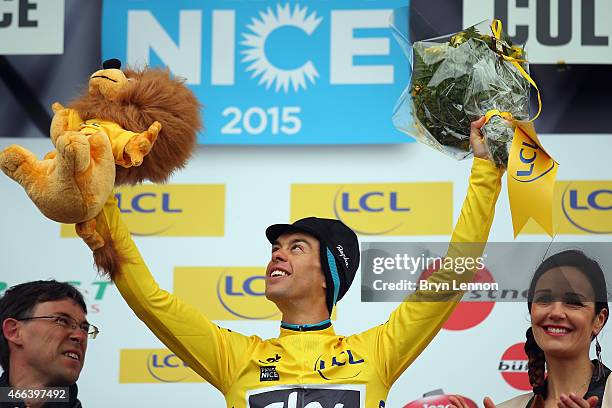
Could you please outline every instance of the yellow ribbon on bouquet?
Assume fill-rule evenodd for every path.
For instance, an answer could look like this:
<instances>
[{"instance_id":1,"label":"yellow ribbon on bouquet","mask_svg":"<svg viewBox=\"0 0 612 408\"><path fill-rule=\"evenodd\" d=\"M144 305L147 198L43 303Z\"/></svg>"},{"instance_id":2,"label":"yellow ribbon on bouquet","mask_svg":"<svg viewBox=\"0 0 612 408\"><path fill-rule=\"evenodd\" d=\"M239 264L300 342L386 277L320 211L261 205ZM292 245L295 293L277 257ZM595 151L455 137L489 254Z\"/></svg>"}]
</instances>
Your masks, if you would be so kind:
<instances>
[{"instance_id":1,"label":"yellow ribbon on bouquet","mask_svg":"<svg viewBox=\"0 0 612 408\"><path fill-rule=\"evenodd\" d=\"M521 60L499 53L500 56L514 65L525 79L537 90L538 100L538 112L533 118L527 121L515 121L509 112L501 112L497 110L491 110L485 114L487 123L493 115L498 115L512 122L515 127L514 137L508 159L508 190L514 234L515 239L530 218L533 218L551 237L553 233L553 196L558 164L545 150L538 138L532 122L539 116L542 106L539 90L535 82L520 64L526 60ZM501 40L502 26L501 20L494 20L491 26L491 30L497 40ZM520 48L517 54L522 54Z\"/></svg>"},{"instance_id":2,"label":"yellow ribbon on bouquet","mask_svg":"<svg viewBox=\"0 0 612 408\"><path fill-rule=\"evenodd\" d=\"M534 219L544 230L548 235L553 236L553 196L556 176L559 164L546 152L539 140L531 121L515 121L515 132L508 160L508 191L515 239L530 218Z\"/></svg>"}]
</instances>

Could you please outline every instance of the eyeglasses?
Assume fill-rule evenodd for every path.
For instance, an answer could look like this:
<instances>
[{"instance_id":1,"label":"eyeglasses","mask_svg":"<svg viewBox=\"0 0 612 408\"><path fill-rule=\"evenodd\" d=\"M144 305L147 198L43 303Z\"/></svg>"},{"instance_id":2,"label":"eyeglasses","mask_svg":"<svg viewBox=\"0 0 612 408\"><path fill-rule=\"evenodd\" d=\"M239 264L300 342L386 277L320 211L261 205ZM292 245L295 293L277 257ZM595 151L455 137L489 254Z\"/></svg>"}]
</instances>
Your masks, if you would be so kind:
<instances>
[{"instance_id":1,"label":"eyeglasses","mask_svg":"<svg viewBox=\"0 0 612 408\"><path fill-rule=\"evenodd\" d=\"M82 332L86 334L89 339L95 339L100 332L96 326L89 323L85 322L79 324L76 320L68 316L60 315L58 316L42 316L32 317L17 319L15 320L21 321L25 321L39 319L53 319L55 324L67 330L70 329L74 330L78 327Z\"/></svg>"}]
</instances>

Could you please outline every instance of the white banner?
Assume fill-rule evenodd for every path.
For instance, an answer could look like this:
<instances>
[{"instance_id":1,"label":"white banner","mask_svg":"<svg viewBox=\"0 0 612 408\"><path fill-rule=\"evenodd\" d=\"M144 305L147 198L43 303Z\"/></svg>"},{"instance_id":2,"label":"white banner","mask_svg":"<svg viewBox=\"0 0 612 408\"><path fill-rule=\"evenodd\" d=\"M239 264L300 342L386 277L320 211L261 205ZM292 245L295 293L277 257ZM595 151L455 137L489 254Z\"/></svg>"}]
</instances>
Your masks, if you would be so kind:
<instances>
[{"instance_id":1,"label":"white banner","mask_svg":"<svg viewBox=\"0 0 612 408\"><path fill-rule=\"evenodd\" d=\"M328 183L365 183L379 189L381 183L453 183L451 196L423 191L405 197L403 187L397 189L398 208L413 207L412 195L423 194L450 207L453 224L457 220L468 184L471 161L457 162L420 143L393 146L364 146L244 148L200 147L188 166L163 186L142 185L135 194L121 193L122 216L134 227L145 226L166 231L156 235L140 232L135 241L159 285L199 308L220 325L244 334L272 338L279 334L278 316L262 296L258 280L251 279L257 268L264 268L271 253L263 231L271 223L286 222L291 218L292 186ZM101 328L100 337L89 342L84 369L78 382L80 399L87 408L118 407L165 407L169 405L184 407L225 407L222 394L187 368L134 316L114 286L103 281L93 270L91 252L80 239L62 235L59 225L43 217L17 183L0 173L0 226L0 296L8 286L28 281L53 278L74 283L84 294L89 309L88 320ZM521 351L530 319L525 303L464 303L432 342L398 380L387 397L385 407L447 406L445 394L460 394L481 406L483 396L490 394L497 403L526 391L526 358ZM560 163L559 180L588 180L599 183L612 179L609 155L612 145L611 137L584 135L574 136L541 136L542 142ZM361 301L361 273L340 303L334 325L336 333L350 335L383 323L398 303L366 303ZM504 178L489 241L511 242L513 238ZM409 230L402 235L360 236L361 241L448 241L449 234L417 235ZM40 158L53 147L49 139L19 138L0 138L0 151L14 142L26 146ZM196 195L197 212L183 198L184 189L208 195L217 203L225 196L224 210L204 207L207 200ZM609 322L600 336L605 364L612 365L612 329ZM200 232L194 220L205 215L220 218L224 228ZM571 235L563 231L555 241L607 241L611 235ZM580 208L587 204L587 189L605 189L604 185L577 186ZM241 293L239 304L215 289L225 273L226 292ZM521 241L550 240L541 234L518 236ZM393 220L397 215L390 206L378 212ZM178 234L185 228L194 228L198 234ZM261 320L237 318L236 314L249 314ZM601 206L610 204L601 195L596 202ZM172 229L162 229L177 217ZM594 214L586 218L601 219L602 215ZM369 205L385 203L374 199Z\"/></svg>"},{"instance_id":2,"label":"white banner","mask_svg":"<svg viewBox=\"0 0 612 408\"><path fill-rule=\"evenodd\" d=\"M572 64L612 64L612 26L609 20L612 15L612 3L608 0L485 0L464 0L463 5L463 27L471 26L480 21L496 18L502 20L505 32L518 44L526 43L529 62L536 64L555 64L561 62Z\"/></svg>"},{"instance_id":3,"label":"white banner","mask_svg":"<svg viewBox=\"0 0 612 408\"><path fill-rule=\"evenodd\" d=\"M0 2L0 55L29 55L52 54L64 54L64 0L5 0Z\"/></svg>"}]
</instances>

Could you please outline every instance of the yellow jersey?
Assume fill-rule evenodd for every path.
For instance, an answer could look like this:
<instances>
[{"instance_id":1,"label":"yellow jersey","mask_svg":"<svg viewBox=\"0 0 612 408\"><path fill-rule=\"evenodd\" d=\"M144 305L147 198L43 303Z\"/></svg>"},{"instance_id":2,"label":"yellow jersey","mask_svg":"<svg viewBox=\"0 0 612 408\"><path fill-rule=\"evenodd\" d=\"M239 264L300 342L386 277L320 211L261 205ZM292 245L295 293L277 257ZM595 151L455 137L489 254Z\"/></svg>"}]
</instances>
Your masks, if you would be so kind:
<instances>
[{"instance_id":1,"label":"yellow jersey","mask_svg":"<svg viewBox=\"0 0 612 408\"><path fill-rule=\"evenodd\" d=\"M237 408L382 408L393 383L420 354L438 332L463 295L462 291L443 294L433 291L417 291L392 312L387 322L364 332L347 336L336 334L331 326L303 331L281 328L278 338L264 340L257 336L246 336L218 326L197 310L158 286L151 275L120 216L116 200L112 197L97 220L99 230L106 235L110 232L117 250L124 260L114 281L125 300L136 314L169 349L224 395L228 407ZM446 256L480 256L487 240L494 214L495 203L501 187L501 172L492 162L475 158L468 192ZM429 281L442 282L460 279L466 282L472 281L475 271L459 274L443 269L430 276ZM470 252L452 243L482 243L471 247Z\"/></svg>"}]
</instances>

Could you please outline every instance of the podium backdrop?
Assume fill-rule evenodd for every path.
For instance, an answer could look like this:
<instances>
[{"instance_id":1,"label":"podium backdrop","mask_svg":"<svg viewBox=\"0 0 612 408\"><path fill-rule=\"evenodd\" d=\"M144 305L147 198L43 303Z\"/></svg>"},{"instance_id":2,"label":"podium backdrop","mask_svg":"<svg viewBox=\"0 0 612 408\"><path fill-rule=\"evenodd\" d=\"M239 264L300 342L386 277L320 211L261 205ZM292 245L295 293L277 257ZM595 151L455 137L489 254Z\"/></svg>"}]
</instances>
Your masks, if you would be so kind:
<instances>
[{"instance_id":1,"label":"podium backdrop","mask_svg":"<svg viewBox=\"0 0 612 408\"><path fill-rule=\"evenodd\" d=\"M156 0L31 0L0 2L0 149L17 142L41 157L53 147L48 137L52 101L67 103L85 88L87 79L105 58L118 57L125 63L165 66L184 78L201 100L206 128L199 136L200 147L188 166L165 185L146 185L118 191L122 212L147 263L161 287L177 294L222 326L246 334L275 338L279 330L279 312L263 295L262 275L271 253L263 232L270 223L288 222L302 215L345 216L336 201L338 191L346 192L352 210L349 225L360 232L360 242L399 242L448 241L466 192L471 161L457 162L392 129L391 116L394 104L409 80L408 63L385 25L393 8L410 5L409 23L415 40L456 31L484 19L501 18L509 35L529 47L532 75L542 90L543 113L536 124L542 143L560 164L555 205L556 242L609 242L612 223L611 121L612 33L607 17L612 13L610 1L406 0L328 0L290 1L186 0L179 2ZM52 278L73 283L84 292L89 309L88 319L102 329L99 338L90 342L79 386L81 400L86 407L133 406L162 407L171 404L184 407L225 406L221 394L197 376L155 338L126 305L113 285L96 275L90 252L70 228L44 219L18 184L0 175L0 295L7 287L26 281ZM444 406L443 393L460 393L480 405L485 394L500 402L526 389L526 358L521 350L529 320L526 304L508 302L464 307L393 386L386 407ZM397 303L362 303L360 274L336 311L335 332L350 335L384 322ZM489 241L513 241L505 179ZM600 337L604 362L612 366L612 341L607 326ZM519 241L551 240L531 224ZM571 183L575 200L564 207L562 191ZM370 192L378 193L365 206L358 203ZM532 274L533 270L516 270L517 274ZM387 225L401 226L389 233Z\"/></svg>"}]
</instances>

